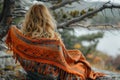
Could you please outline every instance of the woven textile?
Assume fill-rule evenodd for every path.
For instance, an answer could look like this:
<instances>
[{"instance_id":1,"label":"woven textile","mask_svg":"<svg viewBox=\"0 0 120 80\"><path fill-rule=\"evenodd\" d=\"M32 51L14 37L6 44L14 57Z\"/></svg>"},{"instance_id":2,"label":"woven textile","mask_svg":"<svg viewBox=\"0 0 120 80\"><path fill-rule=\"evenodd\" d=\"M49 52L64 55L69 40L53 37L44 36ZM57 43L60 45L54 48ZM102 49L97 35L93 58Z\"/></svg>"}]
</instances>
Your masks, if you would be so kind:
<instances>
[{"instance_id":1,"label":"woven textile","mask_svg":"<svg viewBox=\"0 0 120 80\"><path fill-rule=\"evenodd\" d=\"M89 79L90 80L94 80L98 77L104 76L104 74L102 73L94 72L91 68L89 64L86 60L85 58L79 50L67 50L64 45L62 41L58 39L54 38L55 39L48 38L32 39L29 37L25 36L14 26L12 27L11 27L8 33L6 40L6 44L8 45L9 49L13 51L14 55L14 58L20 62L22 66L26 71L26 72L30 71L32 72L36 72L36 70L39 74L46 75L50 74L50 70L48 70L49 66L54 66L55 68L53 72L53 74L56 76L54 77L59 76L60 78L60 80L67 80L67 78L70 78L68 80L77 80L82 79L80 80L85 80ZM77 76L79 78L73 79L72 79L73 76ZM44 70L43 71L43 66L44 66ZM45 64L47 65L43 65L44 64ZM25 61L26 60L28 61ZM69 77L68 76L69 74Z\"/></svg>"}]
</instances>

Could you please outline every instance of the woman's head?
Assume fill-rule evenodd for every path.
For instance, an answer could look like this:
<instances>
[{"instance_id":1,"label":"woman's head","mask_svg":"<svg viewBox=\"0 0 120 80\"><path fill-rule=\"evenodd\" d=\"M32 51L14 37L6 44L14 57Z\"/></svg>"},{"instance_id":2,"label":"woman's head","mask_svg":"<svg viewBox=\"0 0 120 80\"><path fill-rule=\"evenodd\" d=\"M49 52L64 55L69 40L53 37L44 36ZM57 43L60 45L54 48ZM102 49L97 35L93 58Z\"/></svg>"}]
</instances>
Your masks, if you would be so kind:
<instances>
[{"instance_id":1,"label":"woman's head","mask_svg":"<svg viewBox=\"0 0 120 80\"><path fill-rule=\"evenodd\" d=\"M34 38L35 37L39 37L39 38L43 37L48 38L53 38L54 36L54 31L56 27L56 25L55 21L51 15L47 7L42 3L37 3L33 5L32 4L32 8L31 6L30 8L26 14L24 23L23 24L22 30L23 34L30 36Z\"/></svg>"}]
</instances>

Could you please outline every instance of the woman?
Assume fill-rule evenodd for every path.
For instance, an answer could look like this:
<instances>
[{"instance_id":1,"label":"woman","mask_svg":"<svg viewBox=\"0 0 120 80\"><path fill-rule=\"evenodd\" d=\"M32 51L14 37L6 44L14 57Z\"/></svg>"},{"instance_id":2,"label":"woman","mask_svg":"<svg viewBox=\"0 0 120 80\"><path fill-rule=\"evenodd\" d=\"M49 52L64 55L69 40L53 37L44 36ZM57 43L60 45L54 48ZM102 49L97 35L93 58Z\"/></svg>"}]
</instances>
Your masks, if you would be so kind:
<instances>
[{"instance_id":1,"label":"woman","mask_svg":"<svg viewBox=\"0 0 120 80\"><path fill-rule=\"evenodd\" d=\"M26 80L94 80L99 77L104 76L104 74L100 73L95 73L91 68L89 64L86 60L82 54L79 50L67 50L64 45L60 38L60 37L57 32L55 32L56 27L56 23L52 16L51 15L47 7L42 3L38 3L33 5L32 6L27 13L25 17L25 20L21 29L22 30L18 30L15 26L11 27L8 33L7 40L6 38L6 43L8 46L10 48L8 49L13 51L15 59L19 61L22 66L27 73L29 79Z\"/></svg>"}]
</instances>

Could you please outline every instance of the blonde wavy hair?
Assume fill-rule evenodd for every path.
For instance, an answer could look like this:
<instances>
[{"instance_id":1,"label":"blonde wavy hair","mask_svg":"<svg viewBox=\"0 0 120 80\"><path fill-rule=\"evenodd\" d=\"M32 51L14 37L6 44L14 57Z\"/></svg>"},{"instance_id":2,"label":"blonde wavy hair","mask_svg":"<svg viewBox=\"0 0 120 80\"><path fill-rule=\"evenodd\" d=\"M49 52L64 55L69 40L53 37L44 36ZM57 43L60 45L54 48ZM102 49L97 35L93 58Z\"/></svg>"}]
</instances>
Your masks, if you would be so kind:
<instances>
[{"instance_id":1,"label":"blonde wavy hair","mask_svg":"<svg viewBox=\"0 0 120 80\"><path fill-rule=\"evenodd\" d=\"M28 11L25 16L25 19L23 23L23 27L21 29L22 33L25 35L29 36L33 38L54 38L55 36L56 21L55 21L50 12L48 8L42 3L34 3L36 4L32 5Z\"/></svg>"}]
</instances>

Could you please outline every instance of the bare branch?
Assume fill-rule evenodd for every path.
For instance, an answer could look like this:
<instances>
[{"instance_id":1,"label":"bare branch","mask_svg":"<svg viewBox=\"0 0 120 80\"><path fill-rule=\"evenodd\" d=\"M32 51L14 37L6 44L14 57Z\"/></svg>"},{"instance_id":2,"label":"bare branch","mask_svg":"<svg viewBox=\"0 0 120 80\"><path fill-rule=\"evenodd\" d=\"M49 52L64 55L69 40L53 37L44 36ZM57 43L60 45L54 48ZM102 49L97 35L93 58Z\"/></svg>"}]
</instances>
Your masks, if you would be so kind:
<instances>
[{"instance_id":1,"label":"bare branch","mask_svg":"<svg viewBox=\"0 0 120 80\"><path fill-rule=\"evenodd\" d=\"M60 8L60 7L64 7L66 5L80 0L65 0L60 3L49 8L53 10Z\"/></svg>"},{"instance_id":2,"label":"bare branch","mask_svg":"<svg viewBox=\"0 0 120 80\"><path fill-rule=\"evenodd\" d=\"M7 58L12 58L14 56L8 55L4 56L0 56L0 59Z\"/></svg>"},{"instance_id":3,"label":"bare branch","mask_svg":"<svg viewBox=\"0 0 120 80\"><path fill-rule=\"evenodd\" d=\"M58 28L69 27L69 25L70 25L77 22L81 21L86 18L101 11L105 9L111 9L116 8L120 8L120 5L115 5L117 4L113 5L115 4L104 4L103 6L93 11L89 12L88 12L85 14L76 18L74 18L70 20L69 20L66 22L62 23L58 25Z\"/></svg>"},{"instance_id":4,"label":"bare branch","mask_svg":"<svg viewBox=\"0 0 120 80\"><path fill-rule=\"evenodd\" d=\"M110 24L98 24L90 25L78 24L73 24L69 26L71 27L75 27L73 26L78 27L85 28L91 30L120 30L120 27L118 26L117 26Z\"/></svg>"},{"instance_id":5,"label":"bare branch","mask_svg":"<svg viewBox=\"0 0 120 80\"><path fill-rule=\"evenodd\" d=\"M26 10L22 8L15 8L13 13L12 16L15 17L24 17L27 11L28 10Z\"/></svg>"}]
</instances>

